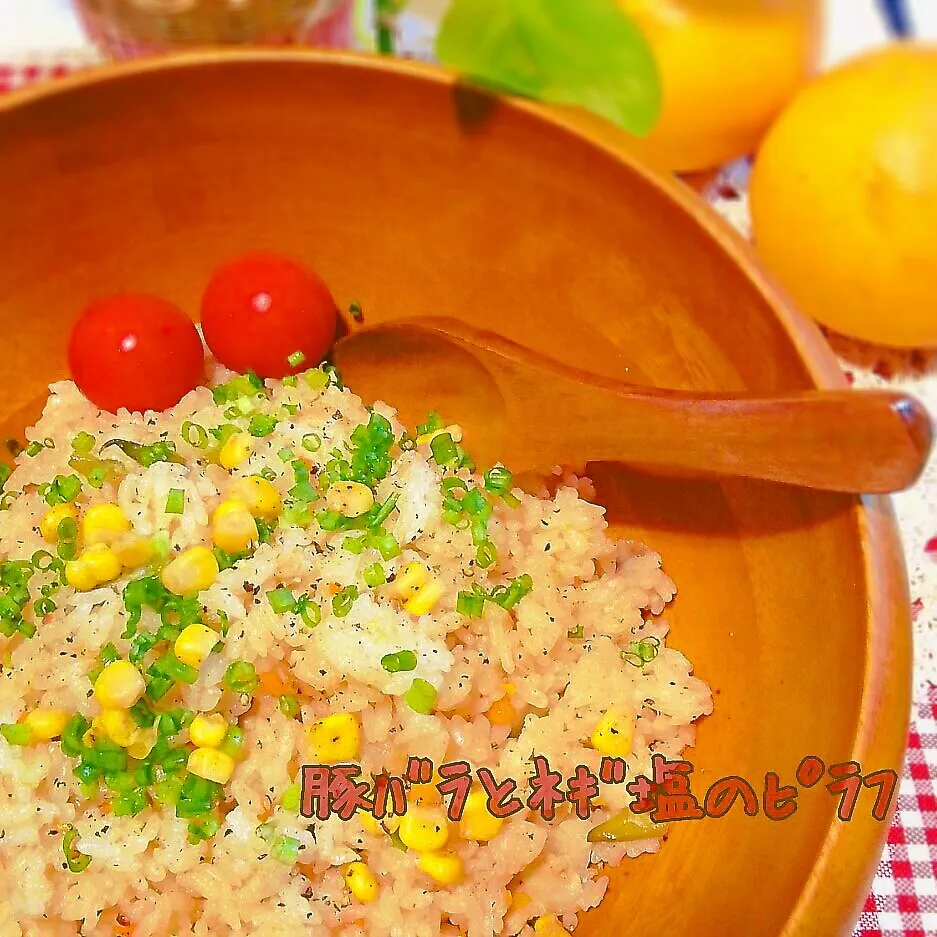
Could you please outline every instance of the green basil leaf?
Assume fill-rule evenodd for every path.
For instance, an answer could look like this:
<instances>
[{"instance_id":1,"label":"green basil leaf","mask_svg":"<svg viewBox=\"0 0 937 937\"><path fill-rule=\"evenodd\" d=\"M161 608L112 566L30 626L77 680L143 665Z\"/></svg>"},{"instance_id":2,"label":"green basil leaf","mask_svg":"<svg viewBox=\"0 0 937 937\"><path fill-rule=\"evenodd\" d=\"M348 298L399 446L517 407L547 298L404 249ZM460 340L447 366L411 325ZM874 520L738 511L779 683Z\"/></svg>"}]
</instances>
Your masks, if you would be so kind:
<instances>
[{"instance_id":1,"label":"green basil leaf","mask_svg":"<svg viewBox=\"0 0 937 937\"><path fill-rule=\"evenodd\" d=\"M637 25L620 9L616 0L453 0L437 35L435 54L441 64L492 89L531 98L545 103L580 107L608 120L636 136L645 136L653 129L660 115L663 95L659 72L650 45Z\"/></svg>"}]
</instances>

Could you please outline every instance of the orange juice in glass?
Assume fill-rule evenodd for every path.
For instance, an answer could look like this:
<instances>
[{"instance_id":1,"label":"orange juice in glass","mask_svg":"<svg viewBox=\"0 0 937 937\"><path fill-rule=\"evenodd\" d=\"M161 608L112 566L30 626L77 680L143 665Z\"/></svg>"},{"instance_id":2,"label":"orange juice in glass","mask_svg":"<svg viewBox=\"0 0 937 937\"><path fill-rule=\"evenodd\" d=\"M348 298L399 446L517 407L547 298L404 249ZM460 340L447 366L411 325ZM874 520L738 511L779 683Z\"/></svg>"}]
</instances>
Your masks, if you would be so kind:
<instances>
[{"instance_id":1,"label":"orange juice in glass","mask_svg":"<svg viewBox=\"0 0 937 937\"><path fill-rule=\"evenodd\" d=\"M353 45L354 0L74 0L76 11L90 39L107 55L122 59L196 46L243 45L307 45L346 49Z\"/></svg>"}]
</instances>

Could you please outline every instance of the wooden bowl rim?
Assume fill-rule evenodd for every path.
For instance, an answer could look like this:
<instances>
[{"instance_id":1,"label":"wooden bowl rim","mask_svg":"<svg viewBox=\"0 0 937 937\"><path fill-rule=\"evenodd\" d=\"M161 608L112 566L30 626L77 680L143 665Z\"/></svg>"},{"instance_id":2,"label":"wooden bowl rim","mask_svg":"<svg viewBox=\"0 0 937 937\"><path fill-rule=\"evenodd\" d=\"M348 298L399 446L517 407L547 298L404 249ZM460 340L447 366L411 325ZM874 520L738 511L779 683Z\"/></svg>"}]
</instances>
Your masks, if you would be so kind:
<instances>
[{"instance_id":1,"label":"wooden bowl rim","mask_svg":"<svg viewBox=\"0 0 937 937\"><path fill-rule=\"evenodd\" d=\"M909 646L912 640L909 590L904 551L891 499L883 496L856 497L855 512L867 584L866 665L852 757L862 765L864 755L891 732L901 730L901 754L905 754L910 721L912 673L909 669L896 693L895 677L878 658L890 645ZM779 320L816 388L848 387L844 373L818 325L796 312L790 300L762 267L752 245L687 185L641 161L630 149L628 134L610 125L581 118L576 111L550 107L529 100L493 94L503 109L521 112L601 150L675 206L724 251ZM0 115L63 94L152 73L254 63L263 65L294 64L368 70L451 89L465 85L459 75L433 64L366 53L306 48L274 49L211 49L177 52L123 62L108 62L0 95ZM806 884L779 937L808 937L820 933L847 933L857 919L870 888L890 826L891 814L866 853L859 853L846 837L847 823L832 821ZM843 868L852 869L853 888L842 888ZM883 719L883 708L890 708L889 719Z\"/></svg>"}]
</instances>

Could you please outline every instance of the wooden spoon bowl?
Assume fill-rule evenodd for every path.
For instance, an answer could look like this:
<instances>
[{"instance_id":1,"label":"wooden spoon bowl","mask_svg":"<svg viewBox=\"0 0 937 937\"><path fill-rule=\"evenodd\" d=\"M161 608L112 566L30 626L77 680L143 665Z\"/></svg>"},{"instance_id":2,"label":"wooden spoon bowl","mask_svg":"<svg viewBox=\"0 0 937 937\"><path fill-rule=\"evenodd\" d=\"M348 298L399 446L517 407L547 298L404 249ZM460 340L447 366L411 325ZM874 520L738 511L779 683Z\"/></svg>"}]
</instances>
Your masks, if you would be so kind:
<instances>
[{"instance_id":1,"label":"wooden spoon bowl","mask_svg":"<svg viewBox=\"0 0 937 937\"><path fill-rule=\"evenodd\" d=\"M687 189L652 174L629 155L625 137L528 104L493 100L419 64L310 52L200 54L110 68L0 99L0 348L0 420L9 419L66 372L64 350L68 328L93 297L128 288L160 294L194 313L212 268L242 250L271 249L307 260L332 286L340 303L360 302L368 326L428 314L452 317L604 378L691 392L771 396L846 387L841 372L818 331L795 313L764 276L748 248ZM664 478L611 462L596 462L589 471L615 535L643 540L659 551L679 590L671 615L672 640L716 691L716 708L689 754L696 794L727 774L745 777L760 794L767 771L791 785L800 759L814 754L830 765L855 759L865 773L902 766L910 708L910 609L900 544L888 500L740 479ZM723 819L676 823L662 851L612 871L607 901L583 918L576 937L597 937L626 930L648 937L828 937L851 934L881 854L888 824L871 818L872 791L864 791L850 823L836 819L837 800L820 785L800 792L795 816L779 822L734 811ZM503 430L521 440L564 433L546 407ZM420 408L446 407L446 390L416 374ZM497 403L497 391L479 374L480 408ZM388 388L404 377L388 368Z\"/></svg>"},{"instance_id":2,"label":"wooden spoon bowl","mask_svg":"<svg viewBox=\"0 0 937 937\"><path fill-rule=\"evenodd\" d=\"M411 427L423 415L412 412L432 400L471 437L474 458L487 466L500 461L524 472L549 471L558 464L580 469L595 461L614 461L691 475L714 475L766 480L847 493L891 493L910 487L920 476L931 450L933 430L929 416L918 399L896 391L808 391L761 398L747 394L706 394L640 387L575 368L455 319L428 317L390 322L343 337L332 350L331 359L368 404L381 399L394 406ZM537 422L541 413L551 413L552 427L536 433L518 431Z\"/></svg>"}]
</instances>

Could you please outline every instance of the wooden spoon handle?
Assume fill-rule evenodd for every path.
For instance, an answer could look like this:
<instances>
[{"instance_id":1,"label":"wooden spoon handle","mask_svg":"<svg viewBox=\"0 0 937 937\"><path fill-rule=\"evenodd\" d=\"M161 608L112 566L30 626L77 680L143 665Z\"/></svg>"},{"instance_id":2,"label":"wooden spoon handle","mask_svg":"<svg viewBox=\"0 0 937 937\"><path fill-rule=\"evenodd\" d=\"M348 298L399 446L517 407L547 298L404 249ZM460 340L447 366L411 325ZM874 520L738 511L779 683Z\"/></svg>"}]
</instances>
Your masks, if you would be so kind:
<instances>
[{"instance_id":1,"label":"wooden spoon handle","mask_svg":"<svg viewBox=\"0 0 937 937\"><path fill-rule=\"evenodd\" d=\"M535 443L525 437L523 457L555 462L618 461L700 473L753 478L826 490L862 494L892 493L912 486L924 469L932 446L932 422L921 402L904 393L881 390L814 391L761 398L735 394L695 394L639 387L567 366L495 334L478 330L451 319L410 320L409 325L436 331L478 356L499 384L511 420L523 421L531 401L545 401L557 428L552 438Z\"/></svg>"},{"instance_id":2,"label":"wooden spoon handle","mask_svg":"<svg viewBox=\"0 0 937 937\"><path fill-rule=\"evenodd\" d=\"M928 415L916 399L898 392L857 390L792 395L758 399L737 397L688 399L607 391L595 395L589 421L603 421L614 413L617 427L635 432L630 440L604 438L601 433L584 434L578 443L597 458L675 466L700 472L762 479L813 488L861 494L892 493L913 486L923 470L931 447L932 429Z\"/></svg>"}]
</instances>

